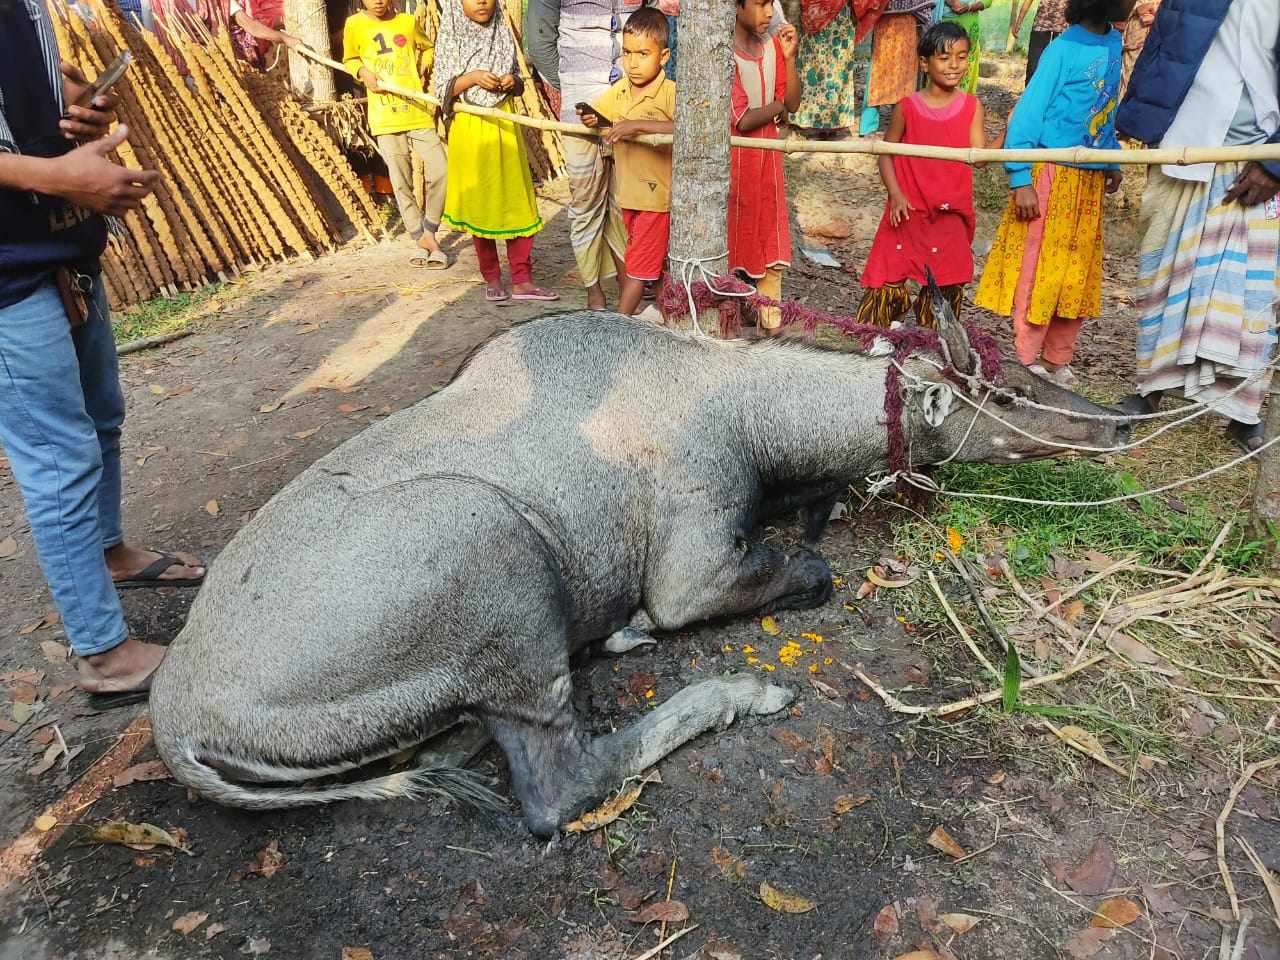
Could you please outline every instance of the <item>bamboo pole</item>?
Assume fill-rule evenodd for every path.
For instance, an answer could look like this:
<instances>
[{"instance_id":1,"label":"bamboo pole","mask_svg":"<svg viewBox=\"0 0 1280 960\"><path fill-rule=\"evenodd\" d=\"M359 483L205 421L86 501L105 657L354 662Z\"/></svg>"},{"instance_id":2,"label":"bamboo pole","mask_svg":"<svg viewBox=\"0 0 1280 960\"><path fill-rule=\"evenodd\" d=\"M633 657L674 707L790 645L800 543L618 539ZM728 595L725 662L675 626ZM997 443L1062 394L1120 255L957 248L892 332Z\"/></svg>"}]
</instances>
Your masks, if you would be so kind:
<instances>
[{"instance_id":1,"label":"bamboo pole","mask_svg":"<svg viewBox=\"0 0 1280 960\"><path fill-rule=\"evenodd\" d=\"M956 161L971 164L994 162L1048 162L1078 164L1089 163L1141 166L1258 161L1280 161L1280 144L1222 147L1194 147L1140 150L1103 150L1080 147L1049 149L1019 149L951 148L887 142L882 140L863 140L840 142L818 142L798 140L766 140L731 136L731 146L798 154L854 154L902 156ZM493 117L529 127L571 135L598 137L602 132L580 125L525 116L459 102L453 107L457 112ZM431 95L398 86L388 81L379 81L382 91L439 107L439 101ZM656 134L637 137L636 141L657 145L672 144L673 136ZM331 66L341 66L307 48L298 48L303 55Z\"/></svg>"}]
</instances>

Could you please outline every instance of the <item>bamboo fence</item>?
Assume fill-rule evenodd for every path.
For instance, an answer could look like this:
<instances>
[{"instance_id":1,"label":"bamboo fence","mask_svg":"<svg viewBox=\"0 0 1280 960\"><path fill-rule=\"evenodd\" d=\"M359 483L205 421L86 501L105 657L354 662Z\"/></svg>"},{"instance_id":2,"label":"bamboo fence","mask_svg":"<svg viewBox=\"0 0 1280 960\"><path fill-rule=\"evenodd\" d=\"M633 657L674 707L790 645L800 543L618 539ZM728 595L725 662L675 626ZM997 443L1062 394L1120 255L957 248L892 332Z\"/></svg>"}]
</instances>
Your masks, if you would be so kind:
<instances>
[{"instance_id":1,"label":"bamboo fence","mask_svg":"<svg viewBox=\"0 0 1280 960\"><path fill-rule=\"evenodd\" d=\"M52 19L63 56L93 78L122 50L130 49L136 61L116 88L119 118L130 127L130 139L116 151L121 164L160 171L160 185L112 236L102 263L109 297L115 307L196 288L215 279L228 279L246 268L291 257L309 258L334 246L336 240L352 230L369 235L377 231L376 209L338 148L278 82L239 63L225 34L214 39L196 22L170 22L167 41L189 70L189 79L182 77L160 38L129 23L105 0L88 0L89 17L65 6L54 7Z\"/></svg>"},{"instance_id":2,"label":"bamboo fence","mask_svg":"<svg viewBox=\"0 0 1280 960\"><path fill-rule=\"evenodd\" d=\"M732 136L729 141L732 146L794 154L856 154L902 156L949 160L973 164L994 162L1110 163L1141 166L1160 165L1185 165L1255 160L1280 161L1280 144L1224 147L1189 147L1173 149L1103 150L1080 147L1051 149L1017 149L951 148L887 142L880 140L858 140L841 142L761 139ZM543 131L575 136L598 137L602 132L581 125L510 113L459 102L455 106L456 111L506 120ZM383 89L394 94L438 107L440 102L431 95L382 82ZM637 137L637 141L659 145L672 143L672 135L656 134ZM342 65L302 47L299 53L337 69Z\"/></svg>"}]
</instances>

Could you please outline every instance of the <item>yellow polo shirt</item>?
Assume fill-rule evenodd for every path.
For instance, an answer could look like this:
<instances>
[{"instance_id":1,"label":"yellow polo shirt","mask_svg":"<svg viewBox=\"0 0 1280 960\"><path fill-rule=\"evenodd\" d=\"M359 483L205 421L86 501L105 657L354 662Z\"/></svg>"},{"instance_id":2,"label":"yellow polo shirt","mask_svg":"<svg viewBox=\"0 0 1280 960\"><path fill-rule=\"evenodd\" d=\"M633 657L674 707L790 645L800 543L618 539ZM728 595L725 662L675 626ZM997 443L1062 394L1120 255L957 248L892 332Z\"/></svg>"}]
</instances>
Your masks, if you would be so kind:
<instances>
[{"instance_id":1,"label":"yellow polo shirt","mask_svg":"<svg viewBox=\"0 0 1280 960\"><path fill-rule=\"evenodd\" d=\"M656 146L624 140L614 145L613 191L619 206L629 210L664 212L669 211L672 168L672 153L670 145ZM625 76L590 105L614 123L624 119L637 120L674 121L676 84L662 73L645 87L635 88Z\"/></svg>"},{"instance_id":2,"label":"yellow polo shirt","mask_svg":"<svg viewBox=\"0 0 1280 960\"><path fill-rule=\"evenodd\" d=\"M424 33L413 15L401 12L385 20L379 20L364 12L357 12L346 20L343 34L344 64L352 75L357 77L361 66L370 69L381 78L404 88L419 91L423 89L422 70L428 69L434 59L434 42ZM376 136L434 127L434 111L426 105L388 93L369 93L368 114L371 133Z\"/></svg>"}]
</instances>

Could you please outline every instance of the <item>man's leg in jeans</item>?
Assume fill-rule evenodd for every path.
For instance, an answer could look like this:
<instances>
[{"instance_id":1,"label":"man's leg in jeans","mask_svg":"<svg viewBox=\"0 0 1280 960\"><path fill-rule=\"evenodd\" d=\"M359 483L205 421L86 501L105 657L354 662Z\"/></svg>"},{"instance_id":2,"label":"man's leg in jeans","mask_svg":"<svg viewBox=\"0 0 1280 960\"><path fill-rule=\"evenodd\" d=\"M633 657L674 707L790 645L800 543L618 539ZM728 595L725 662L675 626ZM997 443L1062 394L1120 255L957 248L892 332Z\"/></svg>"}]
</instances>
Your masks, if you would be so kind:
<instances>
[{"instance_id":1,"label":"man's leg in jeans","mask_svg":"<svg viewBox=\"0 0 1280 960\"><path fill-rule=\"evenodd\" d=\"M61 302L52 284L44 284L26 300L0 310L0 434L25 503L41 566L61 614L73 651L83 659L81 684L91 691L127 690L143 686L163 656L163 648L128 640L121 605L104 557L104 539L99 520L99 487L103 474L102 449L97 428L86 410L77 353Z\"/></svg>"},{"instance_id":2,"label":"man's leg in jeans","mask_svg":"<svg viewBox=\"0 0 1280 960\"><path fill-rule=\"evenodd\" d=\"M404 227L416 244L423 235L423 215L414 198L412 168L409 140L407 134L383 134L376 137L379 152L387 167L395 198Z\"/></svg>"},{"instance_id":3,"label":"man's leg in jeans","mask_svg":"<svg viewBox=\"0 0 1280 960\"><path fill-rule=\"evenodd\" d=\"M125 544L121 520L120 433L125 414L125 403L118 376L118 364L104 284L100 276L95 284L90 314L84 323L71 332L80 370L80 380L86 412L94 424L101 452L102 476L98 486L98 523L110 572L116 580L133 577L160 559L160 554ZM205 571L195 556L174 551L175 561L158 575L160 579L176 583L200 579Z\"/></svg>"},{"instance_id":4,"label":"man's leg in jeans","mask_svg":"<svg viewBox=\"0 0 1280 960\"><path fill-rule=\"evenodd\" d=\"M407 134L413 151L423 162L425 169L425 208L423 212L422 234L418 242L421 247L432 251L440 249L436 235L442 214L446 195L447 159L444 147L435 129L413 130Z\"/></svg>"}]
</instances>

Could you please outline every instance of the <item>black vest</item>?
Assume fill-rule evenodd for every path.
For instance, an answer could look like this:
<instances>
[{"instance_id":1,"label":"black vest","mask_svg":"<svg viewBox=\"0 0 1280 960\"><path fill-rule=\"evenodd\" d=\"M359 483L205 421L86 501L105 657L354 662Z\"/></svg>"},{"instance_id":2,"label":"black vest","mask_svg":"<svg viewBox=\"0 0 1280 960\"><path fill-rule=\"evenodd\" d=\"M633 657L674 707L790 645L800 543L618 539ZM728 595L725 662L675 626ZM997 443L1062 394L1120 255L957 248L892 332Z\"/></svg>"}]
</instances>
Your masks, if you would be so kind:
<instances>
[{"instance_id":1,"label":"black vest","mask_svg":"<svg viewBox=\"0 0 1280 960\"><path fill-rule=\"evenodd\" d=\"M48 279L50 272L59 265L74 264L83 271L96 272L96 264L106 245L106 220L64 200L27 191L0 189L0 309L26 298ZM59 157L74 149L75 143L63 137L58 126L61 119L41 50L38 33L22 0L0 0L0 85L5 119L20 153L28 156Z\"/></svg>"}]
</instances>

